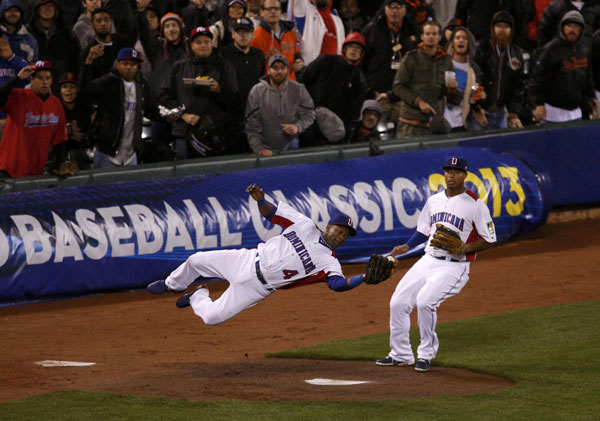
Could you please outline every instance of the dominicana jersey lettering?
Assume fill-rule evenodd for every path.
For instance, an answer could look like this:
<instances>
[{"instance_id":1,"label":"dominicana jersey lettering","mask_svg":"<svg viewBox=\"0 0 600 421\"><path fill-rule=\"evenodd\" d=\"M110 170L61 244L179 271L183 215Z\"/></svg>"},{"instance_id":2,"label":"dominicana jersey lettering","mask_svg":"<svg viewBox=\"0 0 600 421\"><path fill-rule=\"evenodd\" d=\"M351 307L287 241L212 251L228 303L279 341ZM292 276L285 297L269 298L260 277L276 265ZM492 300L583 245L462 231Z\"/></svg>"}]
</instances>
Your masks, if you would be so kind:
<instances>
[{"instance_id":1,"label":"dominicana jersey lettering","mask_svg":"<svg viewBox=\"0 0 600 421\"><path fill-rule=\"evenodd\" d=\"M425 248L425 252L435 257L451 257L460 261L471 261L475 259L475 253L464 255L452 255L448 251L430 246L430 242L438 222L459 233L462 241L466 243L470 243L482 237L488 244L497 242L495 228L488 208L473 191L467 190L461 194L449 198L444 191L435 194L428 199L419 217L416 230L429 237Z\"/></svg>"},{"instance_id":2,"label":"dominicana jersey lettering","mask_svg":"<svg viewBox=\"0 0 600 421\"><path fill-rule=\"evenodd\" d=\"M311 219L295 210L285 203L280 202L270 222L284 227L283 233L270 239L265 243L259 244L257 248L260 261L260 267L267 282L277 289L288 288L320 282L326 282L328 276L338 276L343 277L341 266L333 250L322 238L322 232Z\"/></svg>"},{"instance_id":3,"label":"dominicana jersey lettering","mask_svg":"<svg viewBox=\"0 0 600 421\"><path fill-rule=\"evenodd\" d=\"M52 94L44 101L30 89L16 88L9 94L7 104L1 109L7 113L7 124L0 145L0 170L5 170L13 177L18 177L42 174L47 160L50 147L59 144L67 139L64 109L59 99Z\"/></svg>"}]
</instances>

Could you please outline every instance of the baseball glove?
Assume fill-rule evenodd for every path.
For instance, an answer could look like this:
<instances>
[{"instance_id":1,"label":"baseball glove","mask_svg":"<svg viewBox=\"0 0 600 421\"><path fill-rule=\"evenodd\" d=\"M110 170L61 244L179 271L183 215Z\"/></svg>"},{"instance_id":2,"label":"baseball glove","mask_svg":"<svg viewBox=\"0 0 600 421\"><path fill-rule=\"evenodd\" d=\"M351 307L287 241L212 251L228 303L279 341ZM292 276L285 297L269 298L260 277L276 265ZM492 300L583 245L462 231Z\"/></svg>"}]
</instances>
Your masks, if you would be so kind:
<instances>
[{"instance_id":1,"label":"baseball glove","mask_svg":"<svg viewBox=\"0 0 600 421\"><path fill-rule=\"evenodd\" d=\"M75 175L79 169L77 165L77 164L68 160L61 163L59 169L57 170L53 170L53 173L62 177L69 177Z\"/></svg>"},{"instance_id":2,"label":"baseball glove","mask_svg":"<svg viewBox=\"0 0 600 421\"><path fill-rule=\"evenodd\" d=\"M431 246L438 248L443 249L453 254L464 254L465 250L464 251L465 245L460 238L459 233L441 224L436 224L436 230L430 243Z\"/></svg>"},{"instance_id":3,"label":"baseball glove","mask_svg":"<svg viewBox=\"0 0 600 421\"><path fill-rule=\"evenodd\" d=\"M396 266L397 262L395 258L391 256L384 256L373 254L367 264L366 271L364 277L364 283L372 285L377 284L384 281L390 277Z\"/></svg>"}]
</instances>

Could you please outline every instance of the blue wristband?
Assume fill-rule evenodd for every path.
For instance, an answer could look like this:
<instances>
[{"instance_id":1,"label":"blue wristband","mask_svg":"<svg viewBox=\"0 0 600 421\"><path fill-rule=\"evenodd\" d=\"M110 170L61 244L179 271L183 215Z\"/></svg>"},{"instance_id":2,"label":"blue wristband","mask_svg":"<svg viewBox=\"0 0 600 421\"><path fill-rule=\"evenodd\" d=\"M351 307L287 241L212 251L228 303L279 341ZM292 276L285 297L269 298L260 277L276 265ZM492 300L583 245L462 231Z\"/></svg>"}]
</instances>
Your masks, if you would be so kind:
<instances>
[{"instance_id":1,"label":"blue wristband","mask_svg":"<svg viewBox=\"0 0 600 421\"><path fill-rule=\"evenodd\" d=\"M265 205L269 202L265 201L267 200L263 198L262 200L258 201L258 205L260 206Z\"/></svg>"},{"instance_id":2,"label":"blue wristband","mask_svg":"<svg viewBox=\"0 0 600 421\"><path fill-rule=\"evenodd\" d=\"M349 284L350 284L353 289L364 282L363 275L361 274L353 276L349 280Z\"/></svg>"}]
</instances>

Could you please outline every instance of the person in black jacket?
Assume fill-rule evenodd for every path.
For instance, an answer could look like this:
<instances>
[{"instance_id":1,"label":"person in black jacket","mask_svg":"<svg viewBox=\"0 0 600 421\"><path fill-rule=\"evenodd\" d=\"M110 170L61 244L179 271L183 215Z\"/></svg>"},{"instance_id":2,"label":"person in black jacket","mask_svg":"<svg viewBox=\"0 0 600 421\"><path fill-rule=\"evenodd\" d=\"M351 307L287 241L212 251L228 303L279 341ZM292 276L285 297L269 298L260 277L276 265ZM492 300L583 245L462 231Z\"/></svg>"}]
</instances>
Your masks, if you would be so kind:
<instances>
[{"instance_id":1,"label":"person in black jacket","mask_svg":"<svg viewBox=\"0 0 600 421\"><path fill-rule=\"evenodd\" d=\"M342 55L332 55L322 54L308 66L300 76L299 82L304 83L312 98L316 107L325 107L334 112L343 122L346 135L350 133L352 125L359 115L361 106L367 95L368 90L365 78L358 66L363 57L366 44L364 37L359 32L353 32L345 38L342 48ZM312 130L307 131L301 138L303 146L328 143L326 138L319 132L317 123L315 123Z\"/></svg>"},{"instance_id":2,"label":"person in black jacket","mask_svg":"<svg viewBox=\"0 0 600 421\"><path fill-rule=\"evenodd\" d=\"M127 38L120 34L112 32L113 27L112 18L108 10L104 8L97 8L91 14L91 25L95 35L94 39L89 41L88 47L84 49L81 55L81 62L85 61L89 54L90 49L95 46L100 45L103 54L92 62L92 79L98 78L109 72L113 65L117 57L118 52L123 48L132 47Z\"/></svg>"},{"instance_id":3,"label":"person in black jacket","mask_svg":"<svg viewBox=\"0 0 600 421\"><path fill-rule=\"evenodd\" d=\"M92 47L82 67L80 75L80 85L81 93L87 95L94 104L95 114L89 132L90 142L95 146L94 159L94 168L101 168L137 165L138 161L135 146L141 142L143 116L153 120L161 119L157 102L148 85L139 72L140 55L137 50L130 48L125 48L119 51L115 67L107 74L95 80L91 79L93 61L101 55L101 44Z\"/></svg>"},{"instance_id":4,"label":"person in black jacket","mask_svg":"<svg viewBox=\"0 0 600 421\"><path fill-rule=\"evenodd\" d=\"M591 111L591 105L595 100L595 94L592 73L592 68L589 62L590 48L583 35L585 24L583 16L580 12L574 10L566 13L561 20L560 24L561 32L556 38L545 46L533 71L530 86L536 102L534 117L536 121L561 122L580 120Z\"/></svg>"},{"instance_id":5,"label":"person in black jacket","mask_svg":"<svg viewBox=\"0 0 600 421\"><path fill-rule=\"evenodd\" d=\"M476 50L474 60L483 72L482 80L486 95L484 106L487 116L487 129L507 128L523 128L519 117L524 103L524 95L523 50L512 42L514 23L512 16L508 12L500 11L495 14L492 20L489 38L480 42ZM483 128L473 120L473 130L479 130Z\"/></svg>"},{"instance_id":6,"label":"person in black jacket","mask_svg":"<svg viewBox=\"0 0 600 421\"><path fill-rule=\"evenodd\" d=\"M237 78L234 67L213 50L212 39L213 35L207 27L196 27L190 34L191 46L193 57L179 61L174 64L159 91L160 104L171 110L181 106L185 107L179 119L173 123L173 133L176 138L176 159L182 159L205 156L228 154L234 148L237 137L228 132L235 128L233 112L239 99Z\"/></svg>"},{"instance_id":7,"label":"person in black jacket","mask_svg":"<svg viewBox=\"0 0 600 421\"><path fill-rule=\"evenodd\" d=\"M458 0L455 11L455 19L459 25L465 26L470 30L478 41L488 38L490 25L495 14L500 11L506 11L514 18L513 32L514 42L521 46L525 40L526 23L523 4L523 0Z\"/></svg>"},{"instance_id":8,"label":"person in black jacket","mask_svg":"<svg viewBox=\"0 0 600 421\"><path fill-rule=\"evenodd\" d=\"M596 93L596 99L600 102L600 30L597 30L593 35L592 39L591 50L591 55L594 85ZM593 117L598 117L600 114L600 107L597 107L594 111L596 115Z\"/></svg>"},{"instance_id":9,"label":"person in black jacket","mask_svg":"<svg viewBox=\"0 0 600 421\"><path fill-rule=\"evenodd\" d=\"M538 50L540 50L549 42L559 35L559 24L563 16L570 11L578 11L582 14L585 24L583 35L590 41L594 31L600 29L600 4L594 0L580 0L583 4L580 9L573 4L575 2L568 0L553 0L545 9L540 20L538 30Z\"/></svg>"},{"instance_id":10,"label":"person in black jacket","mask_svg":"<svg viewBox=\"0 0 600 421\"><path fill-rule=\"evenodd\" d=\"M79 64L80 44L70 28L64 25L60 7L57 0L34 0L31 4L34 10L31 22L28 26L29 32L34 36L37 41L39 50L38 58L41 60L46 60L51 62L53 66L53 80L57 81L59 76L64 73L70 72L75 73L79 70ZM57 89L56 85L52 88Z\"/></svg>"},{"instance_id":11,"label":"person in black jacket","mask_svg":"<svg viewBox=\"0 0 600 421\"><path fill-rule=\"evenodd\" d=\"M248 96L250 91L263 75L266 64L266 59L264 53L257 48L250 46L254 33L254 24L249 18L242 18L234 22L232 29L233 43L222 48L221 53L222 57L231 63L235 69L239 88L239 101L235 111L236 117L236 123L239 123L239 129L240 139L236 143L237 146L233 152L239 153L244 152L250 152L247 140L243 131L242 123Z\"/></svg>"},{"instance_id":12,"label":"person in black jacket","mask_svg":"<svg viewBox=\"0 0 600 421\"><path fill-rule=\"evenodd\" d=\"M160 20L159 36L158 37L153 34L147 20L147 11L141 11L138 15L138 26L140 30L140 40L145 53L151 64L152 70L149 82L154 95L158 96L159 90L168 75L174 63L187 58L192 54L184 32L184 26L180 16L174 13L167 13ZM172 138L171 134L172 130L171 124L164 121L153 121L151 132L152 141L163 145L171 142Z\"/></svg>"},{"instance_id":13,"label":"person in black jacket","mask_svg":"<svg viewBox=\"0 0 600 421\"><path fill-rule=\"evenodd\" d=\"M379 14L365 26L361 32L366 41L366 47L364 57L361 63L361 68L366 78L369 88L380 93L386 93L392 90L393 80L402 58L406 53L417 47L420 30L416 23L407 17L406 5L405 0L387 0L385 6Z\"/></svg>"}]
</instances>

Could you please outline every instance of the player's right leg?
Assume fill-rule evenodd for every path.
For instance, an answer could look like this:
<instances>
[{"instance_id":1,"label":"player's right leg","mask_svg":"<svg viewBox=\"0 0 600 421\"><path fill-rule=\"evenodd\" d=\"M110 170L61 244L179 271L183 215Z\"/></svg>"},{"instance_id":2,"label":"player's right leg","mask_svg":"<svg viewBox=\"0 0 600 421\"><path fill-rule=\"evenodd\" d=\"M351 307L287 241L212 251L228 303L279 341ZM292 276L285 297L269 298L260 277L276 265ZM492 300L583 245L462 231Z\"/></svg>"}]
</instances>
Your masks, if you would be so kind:
<instances>
[{"instance_id":1,"label":"player's right leg","mask_svg":"<svg viewBox=\"0 0 600 421\"><path fill-rule=\"evenodd\" d=\"M168 288L177 291L184 290L195 280L199 277L224 279L230 282L234 282L238 277L240 270L238 269L248 265L248 261L252 260L252 266L256 254L256 250L240 249L238 250L218 250L196 253L191 256L168 276L165 281Z\"/></svg>"},{"instance_id":2,"label":"player's right leg","mask_svg":"<svg viewBox=\"0 0 600 421\"><path fill-rule=\"evenodd\" d=\"M390 301L390 344L391 350L389 356L397 361L414 361L414 357L410 342L409 334L410 330L410 315L416 303L416 297L419 291L423 286L425 282L424 273L424 263L421 258L404 276L399 283Z\"/></svg>"}]
</instances>

